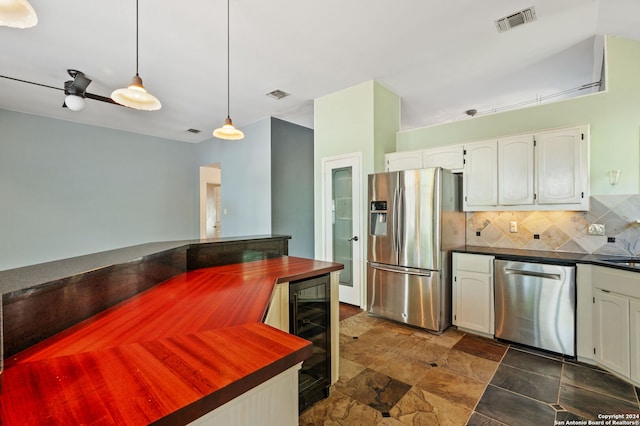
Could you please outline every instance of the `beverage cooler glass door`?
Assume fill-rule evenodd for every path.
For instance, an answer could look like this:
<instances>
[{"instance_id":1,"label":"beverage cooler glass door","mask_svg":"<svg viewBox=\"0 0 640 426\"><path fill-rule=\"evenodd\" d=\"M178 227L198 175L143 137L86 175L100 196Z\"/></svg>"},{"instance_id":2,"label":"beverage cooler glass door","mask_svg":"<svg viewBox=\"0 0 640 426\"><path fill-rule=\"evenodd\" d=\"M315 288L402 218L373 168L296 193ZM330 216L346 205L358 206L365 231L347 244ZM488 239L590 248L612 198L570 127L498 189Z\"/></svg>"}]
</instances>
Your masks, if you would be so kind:
<instances>
[{"instance_id":1,"label":"beverage cooler glass door","mask_svg":"<svg viewBox=\"0 0 640 426\"><path fill-rule=\"evenodd\" d=\"M369 312L390 319L435 331L441 331L444 324L441 314L440 275L439 271L416 270L411 268L405 268L391 267L369 261L367 270L368 296L368 301L367 305Z\"/></svg>"}]
</instances>

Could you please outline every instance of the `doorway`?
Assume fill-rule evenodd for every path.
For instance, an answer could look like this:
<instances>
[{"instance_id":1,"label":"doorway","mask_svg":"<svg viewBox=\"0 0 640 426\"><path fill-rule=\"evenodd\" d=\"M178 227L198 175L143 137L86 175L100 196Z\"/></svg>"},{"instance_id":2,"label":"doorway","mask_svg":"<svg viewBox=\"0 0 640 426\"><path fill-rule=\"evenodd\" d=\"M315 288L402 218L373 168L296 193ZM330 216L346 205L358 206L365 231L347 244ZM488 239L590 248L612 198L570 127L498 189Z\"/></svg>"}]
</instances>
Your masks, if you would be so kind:
<instances>
[{"instance_id":1,"label":"doorway","mask_svg":"<svg viewBox=\"0 0 640 426\"><path fill-rule=\"evenodd\" d=\"M362 282L363 270L362 255L361 224L362 212L361 167L362 157L360 152L341 156L322 159L323 181L323 227L325 259L344 264L344 269L340 271L339 288L339 298L341 302L361 307L364 299Z\"/></svg>"},{"instance_id":2,"label":"doorway","mask_svg":"<svg viewBox=\"0 0 640 426\"><path fill-rule=\"evenodd\" d=\"M200 238L206 239L209 238L217 238L221 236L221 170L219 162L206 166L200 166Z\"/></svg>"}]
</instances>

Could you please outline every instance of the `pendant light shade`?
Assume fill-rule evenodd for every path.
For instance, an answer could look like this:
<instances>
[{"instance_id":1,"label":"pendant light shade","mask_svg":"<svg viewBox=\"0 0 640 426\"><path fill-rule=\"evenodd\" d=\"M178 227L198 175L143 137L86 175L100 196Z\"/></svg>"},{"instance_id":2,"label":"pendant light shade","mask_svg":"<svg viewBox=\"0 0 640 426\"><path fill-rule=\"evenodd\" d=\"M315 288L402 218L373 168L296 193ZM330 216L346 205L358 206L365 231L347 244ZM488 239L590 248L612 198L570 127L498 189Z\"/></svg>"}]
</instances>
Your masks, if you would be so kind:
<instances>
[{"instance_id":1,"label":"pendant light shade","mask_svg":"<svg viewBox=\"0 0 640 426\"><path fill-rule=\"evenodd\" d=\"M23 29L32 27L36 25L38 21L35 11L27 0L0 0L0 26L5 26Z\"/></svg>"},{"instance_id":2,"label":"pendant light shade","mask_svg":"<svg viewBox=\"0 0 640 426\"><path fill-rule=\"evenodd\" d=\"M234 128L231 118L227 116L225 123L221 128L216 129L213 133L214 136L221 139L230 140L239 140L244 138L244 134L241 130Z\"/></svg>"},{"instance_id":3,"label":"pendant light shade","mask_svg":"<svg viewBox=\"0 0 640 426\"><path fill-rule=\"evenodd\" d=\"M244 133L238 129L235 128L230 117L230 56L229 52L230 40L229 9L229 0L227 0L227 117L223 126L214 130L213 135L215 137L226 140L239 140L244 138Z\"/></svg>"},{"instance_id":4,"label":"pendant light shade","mask_svg":"<svg viewBox=\"0 0 640 426\"><path fill-rule=\"evenodd\" d=\"M158 110L162 107L160 101L154 96L146 91L142 83L142 80L137 73L132 79L131 84L126 88L117 89L111 94L111 98L116 102L121 105L135 109L149 111Z\"/></svg>"},{"instance_id":5,"label":"pendant light shade","mask_svg":"<svg viewBox=\"0 0 640 426\"><path fill-rule=\"evenodd\" d=\"M139 76L138 69L139 62L138 57L138 41L139 25L138 0L136 0L136 73L132 80L131 84L126 88L117 89L112 92L111 99L118 104L131 108L139 110L150 111L158 110L162 107L160 101L154 96L146 91L143 85L141 77Z\"/></svg>"}]
</instances>

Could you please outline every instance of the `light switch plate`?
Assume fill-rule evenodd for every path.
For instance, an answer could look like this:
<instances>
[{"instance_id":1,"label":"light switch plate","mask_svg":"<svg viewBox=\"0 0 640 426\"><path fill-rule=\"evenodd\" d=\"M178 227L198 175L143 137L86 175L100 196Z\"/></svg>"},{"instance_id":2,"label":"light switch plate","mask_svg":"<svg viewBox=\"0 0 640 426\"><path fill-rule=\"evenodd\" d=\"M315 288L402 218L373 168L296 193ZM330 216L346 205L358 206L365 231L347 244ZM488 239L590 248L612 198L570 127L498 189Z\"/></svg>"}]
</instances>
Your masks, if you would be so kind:
<instances>
[{"instance_id":1,"label":"light switch plate","mask_svg":"<svg viewBox=\"0 0 640 426\"><path fill-rule=\"evenodd\" d=\"M510 232L512 233L516 233L518 232L517 221L511 221L510 224Z\"/></svg>"},{"instance_id":2,"label":"light switch plate","mask_svg":"<svg viewBox=\"0 0 640 426\"><path fill-rule=\"evenodd\" d=\"M590 224L588 227L588 234L591 235L604 236L605 234L605 225L603 224Z\"/></svg>"}]
</instances>

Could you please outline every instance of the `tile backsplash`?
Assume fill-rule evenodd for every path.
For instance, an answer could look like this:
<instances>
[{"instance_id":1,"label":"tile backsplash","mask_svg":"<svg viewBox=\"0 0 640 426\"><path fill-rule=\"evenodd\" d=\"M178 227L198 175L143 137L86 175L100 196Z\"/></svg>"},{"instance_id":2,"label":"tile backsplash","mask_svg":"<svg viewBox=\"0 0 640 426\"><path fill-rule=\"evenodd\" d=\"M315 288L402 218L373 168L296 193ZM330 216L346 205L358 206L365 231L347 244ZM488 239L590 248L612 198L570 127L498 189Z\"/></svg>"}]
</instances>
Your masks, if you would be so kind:
<instances>
[{"instance_id":1,"label":"tile backsplash","mask_svg":"<svg viewBox=\"0 0 640 426\"><path fill-rule=\"evenodd\" d=\"M565 211L524 211L474 212L466 214L466 233L467 245L503 248L555 251L634 256L640 255L640 225L635 221L640 219L640 194L632 195L610 195L592 196L590 200L590 210L585 212ZM589 224L603 224L605 228L605 236L588 235ZM517 222L517 233L510 232L511 221Z\"/></svg>"}]
</instances>

